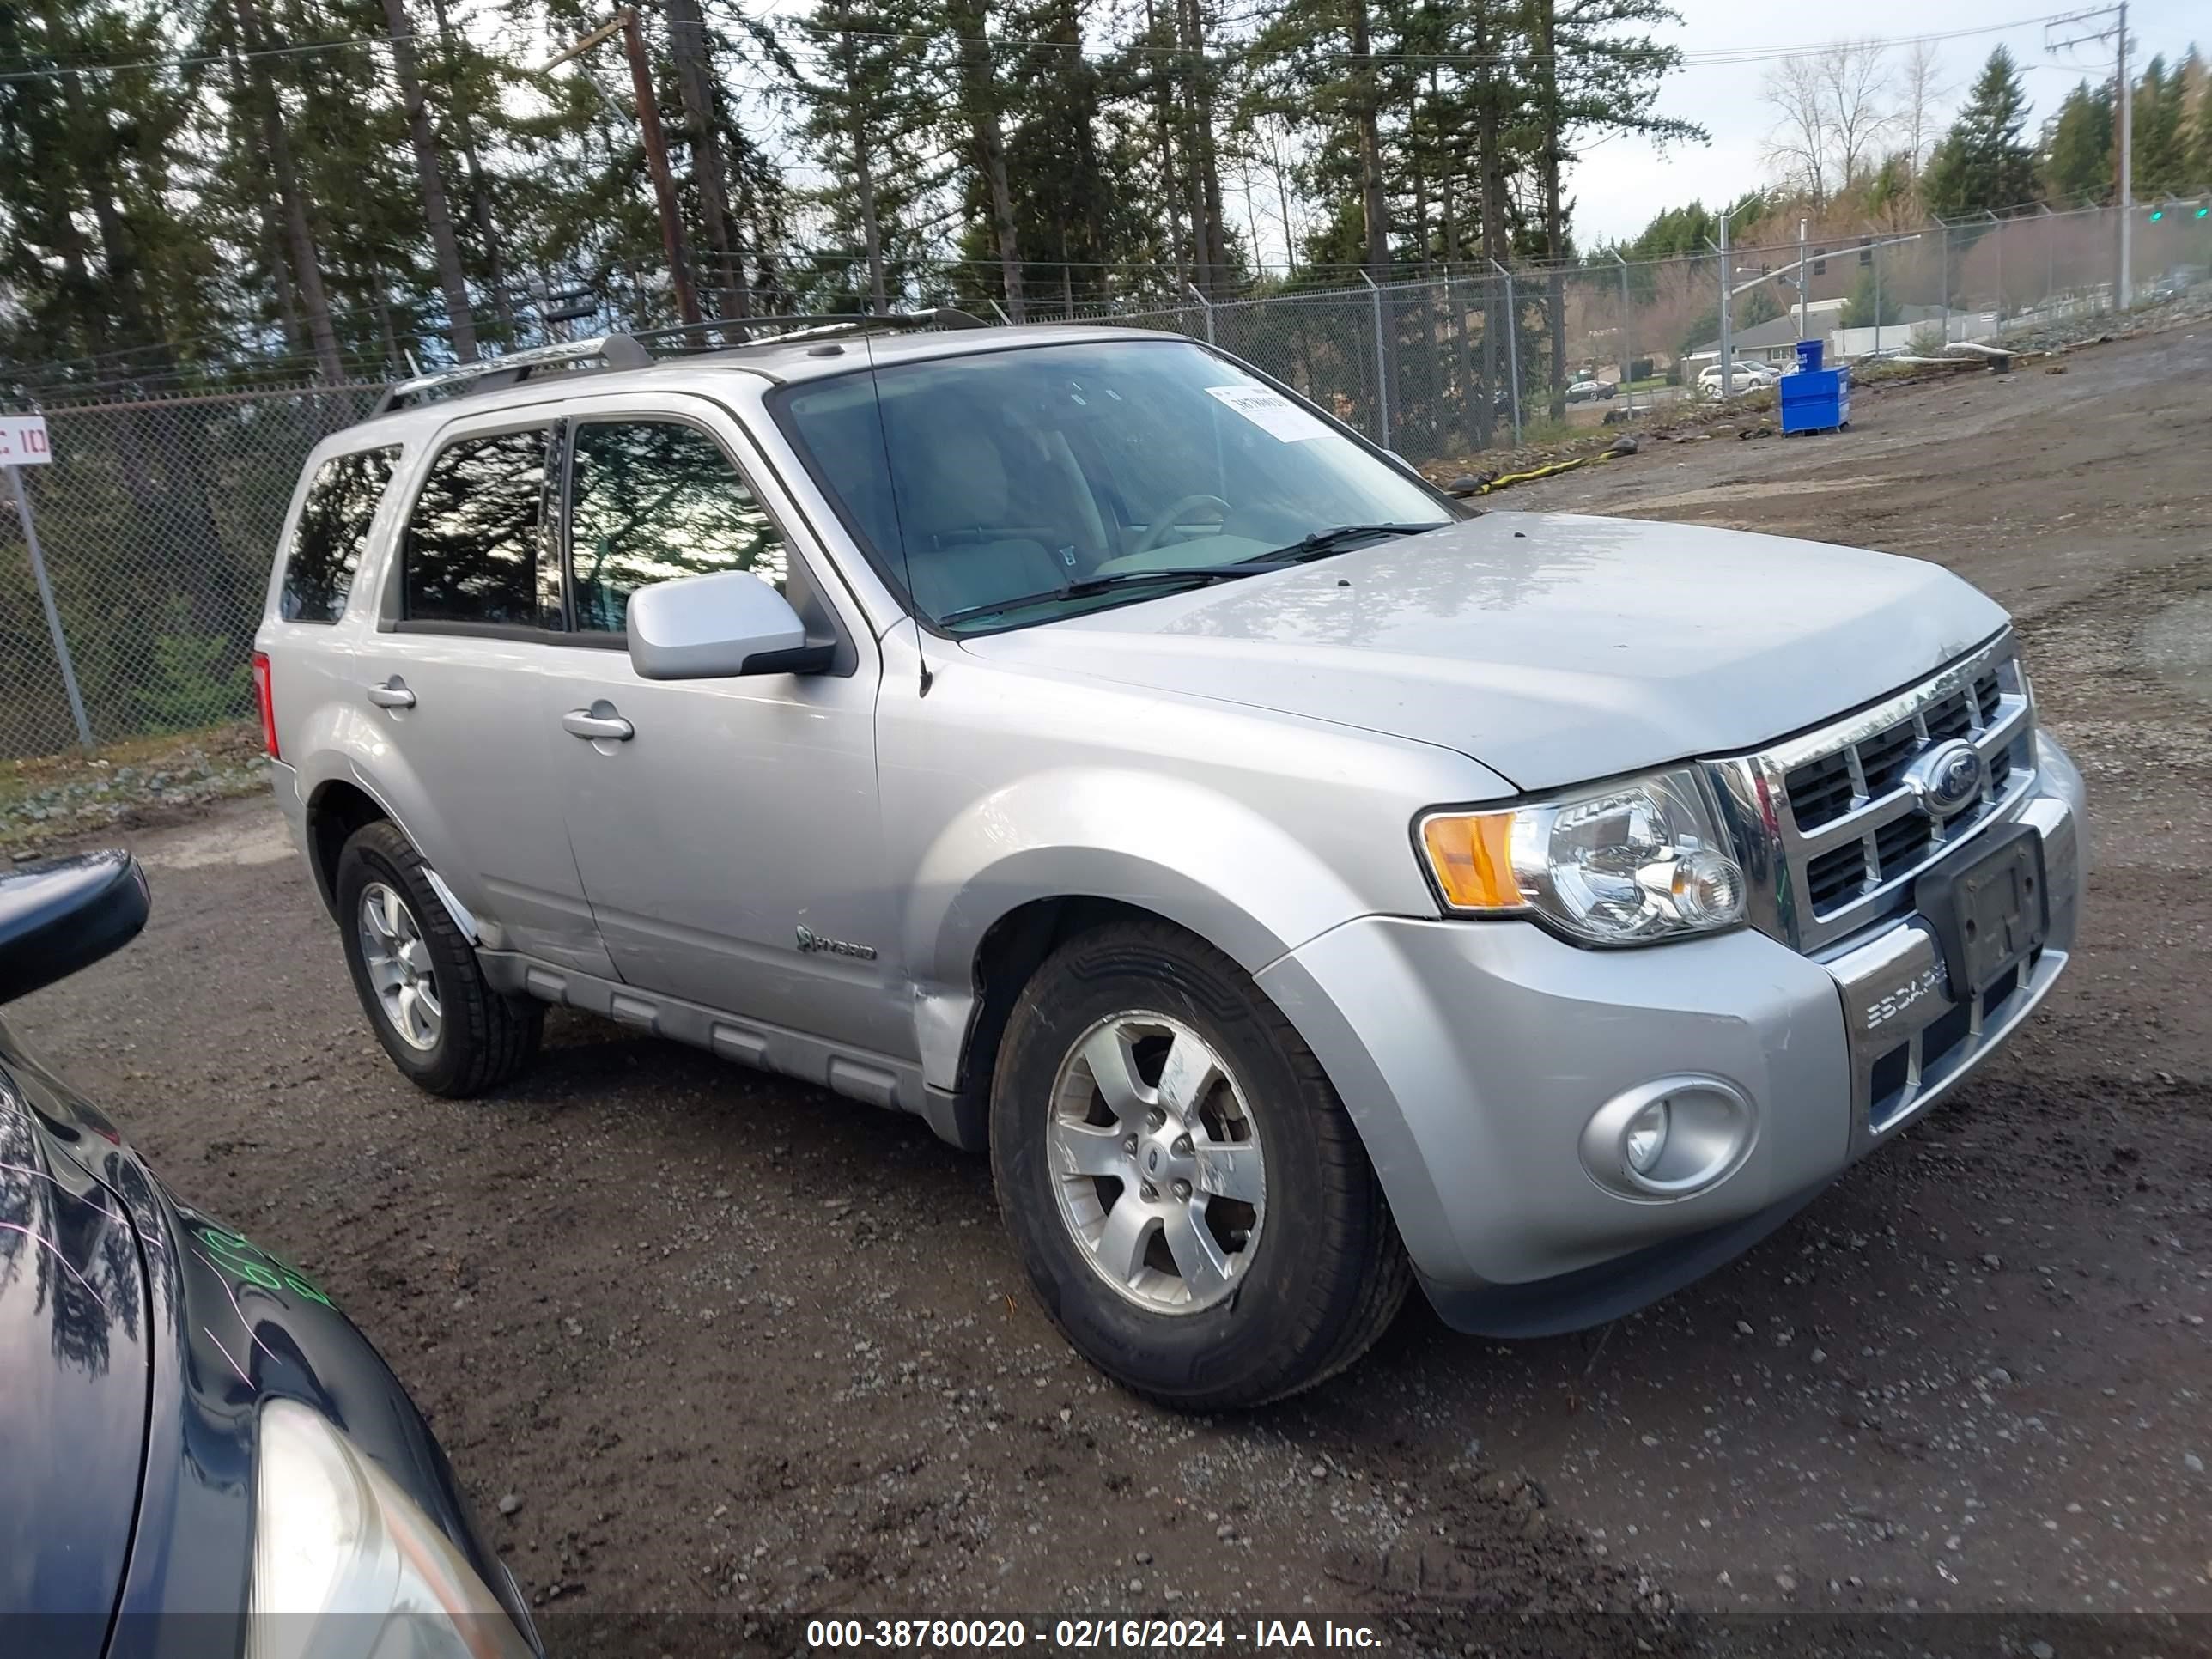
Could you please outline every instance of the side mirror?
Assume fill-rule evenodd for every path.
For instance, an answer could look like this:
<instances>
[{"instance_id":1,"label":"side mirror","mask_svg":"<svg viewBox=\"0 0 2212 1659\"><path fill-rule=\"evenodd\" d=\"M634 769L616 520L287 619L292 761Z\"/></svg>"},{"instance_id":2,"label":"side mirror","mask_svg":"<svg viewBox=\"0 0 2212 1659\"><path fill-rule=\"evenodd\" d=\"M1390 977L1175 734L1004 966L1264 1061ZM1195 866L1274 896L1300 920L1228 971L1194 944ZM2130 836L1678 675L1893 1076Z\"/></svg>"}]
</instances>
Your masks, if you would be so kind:
<instances>
[{"instance_id":1,"label":"side mirror","mask_svg":"<svg viewBox=\"0 0 2212 1659\"><path fill-rule=\"evenodd\" d=\"M835 644L809 641L802 619L785 598L750 572L731 571L684 578L648 586L630 597L625 619L629 659L641 678L655 680L716 678L776 672L807 673L826 672L834 661Z\"/></svg>"},{"instance_id":2,"label":"side mirror","mask_svg":"<svg viewBox=\"0 0 2212 1659\"><path fill-rule=\"evenodd\" d=\"M121 851L106 851L21 866L0 877L0 1002L13 1000L62 979L114 952L137 935L147 921L151 902L143 873L133 857Z\"/></svg>"}]
</instances>

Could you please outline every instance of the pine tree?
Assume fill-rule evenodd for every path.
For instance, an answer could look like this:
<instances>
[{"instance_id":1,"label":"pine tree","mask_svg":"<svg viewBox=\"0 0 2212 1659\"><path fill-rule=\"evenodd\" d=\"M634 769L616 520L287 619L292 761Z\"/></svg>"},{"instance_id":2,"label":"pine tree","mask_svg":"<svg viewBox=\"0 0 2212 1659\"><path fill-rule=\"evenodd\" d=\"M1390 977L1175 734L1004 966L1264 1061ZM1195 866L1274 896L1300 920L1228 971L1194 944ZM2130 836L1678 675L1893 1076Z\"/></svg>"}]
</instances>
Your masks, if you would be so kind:
<instances>
[{"instance_id":1,"label":"pine tree","mask_svg":"<svg viewBox=\"0 0 2212 1659\"><path fill-rule=\"evenodd\" d=\"M1544 257L1554 265L1546 292L1552 416L1563 420L1567 376L1564 279L1559 265L1573 258L1560 177L1576 140L1583 134L1633 132L1662 141L1705 138L1704 130L1692 123L1657 114L1655 106L1662 76L1680 64L1679 52L1660 44L1650 30L1680 19L1663 0L1589 0L1565 9L1553 0L1530 0L1530 40L1537 67L1534 80L1540 139L1535 158Z\"/></svg>"},{"instance_id":2,"label":"pine tree","mask_svg":"<svg viewBox=\"0 0 2212 1659\"><path fill-rule=\"evenodd\" d=\"M460 247L442 177L440 146L416 63L414 28L403 0L381 0L390 35L392 70L406 116L422 199L423 221L431 242L447 307L448 335L455 357L465 362L475 360L477 351L471 307Z\"/></svg>"},{"instance_id":3,"label":"pine tree","mask_svg":"<svg viewBox=\"0 0 2212 1659\"><path fill-rule=\"evenodd\" d=\"M901 82L900 68L918 48L907 13L867 0L831 0L817 8L806 24L820 65L806 84L806 133L817 146L834 180L819 198L831 216L828 264L817 270L817 286L827 286L828 309L842 310L849 304L879 314L890 310L892 295L904 290L906 273L896 249L905 240L901 227L916 193L916 174L900 162L922 117Z\"/></svg>"},{"instance_id":4,"label":"pine tree","mask_svg":"<svg viewBox=\"0 0 2212 1659\"><path fill-rule=\"evenodd\" d=\"M2150 58L2134 91L2134 137L2132 158L2136 196L2153 201L2184 189L2187 169L2182 78L2178 66L2170 72L2162 54Z\"/></svg>"},{"instance_id":5,"label":"pine tree","mask_svg":"<svg viewBox=\"0 0 2212 1659\"><path fill-rule=\"evenodd\" d=\"M1007 98L990 28L990 0L939 0L937 15L951 61L955 97L947 111L948 130L969 165L969 199L991 225L1006 311L1013 322L1024 321L1026 315L1024 264L1006 151L1005 122Z\"/></svg>"},{"instance_id":6,"label":"pine tree","mask_svg":"<svg viewBox=\"0 0 2212 1659\"><path fill-rule=\"evenodd\" d=\"M1023 89L1020 120L1008 138L1008 165L1021 246L1030 252L1032 266L1055 257L1059 263L1059 302L1070 313L1077 301L1105 297L1105 270L1115 258L1115 230L1122 223L1118 195L1110 181L1101 150L1106 82L1105 72L1083 52L1085 0L1036 0L1009 16L1014 83Z\"/></svg>"},{"instance_id":7,"label":"pine tree","mask_svg":"<svg viewBox=\"0 0 2212 1659\"><path fill-rule=\"evenodd\" d=\"M2091 205L2109 199L2115 176L2115 123L2113 95L2109 86L2093 86L2085 81L2069 92L2045 128L2043 151L2039 165L2044 192L2049 200L2065 206Z\"/></svg>"},{"instance_id":8,"label":"pine tree","mask_svg":"<svg viewBox=\"0 0 2212 1659\"><path fill-rule=\"evenodd\" d=\"M2184 65L2195 70L2184 84L2191 88L2194 111L2191 120L2188 151L2190 188L2201 191L2212 191L2212 70L2192 47Z\"/></svg>"},{"instance_id":9,"label":"pine tree","mask_svg":"<svg viewBox=\"0 0 2212 1659\"><path fill-rule=\"evenodd\" d=\"M2002 214L2032 204L2038 198L2038 180L2034 154L2021 140L2028 102L2010 52L2001 45L1992 51L1957 118L1938 145L1928 171L1924 191L1930 209L1942 217L1992 210Z\"/></svg>"}]
</instances>

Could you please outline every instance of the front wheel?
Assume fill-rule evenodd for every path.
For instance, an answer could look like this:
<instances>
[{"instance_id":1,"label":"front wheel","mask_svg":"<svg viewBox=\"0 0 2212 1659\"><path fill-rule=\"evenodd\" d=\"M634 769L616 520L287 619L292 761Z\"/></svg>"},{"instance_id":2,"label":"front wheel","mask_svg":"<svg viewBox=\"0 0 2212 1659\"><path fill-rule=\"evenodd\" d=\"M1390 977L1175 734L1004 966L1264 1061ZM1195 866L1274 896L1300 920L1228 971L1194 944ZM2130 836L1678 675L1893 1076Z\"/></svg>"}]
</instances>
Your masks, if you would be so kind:
<instances>
[{"instance_id":1,"label":"front wheel","mask_svg":"<svg viewBox=\"0 0 2212 1659\"><path fill-rule=\"evenodd\" d=\"M1410 1285L1410 1269L1358 1135L1318 1062L1283 1016L1234 963L1170 924L1121 923L1079 936L1053 955L1024 989L1010 1020L993 1086L993 1167L1002 1211L1044 1309L1075 1346L1109 1376L1165 1404L1193 1411L1253 1406L1309 1388L1353 1363L1386 1328Z\"/></svg>"}]
</instances>

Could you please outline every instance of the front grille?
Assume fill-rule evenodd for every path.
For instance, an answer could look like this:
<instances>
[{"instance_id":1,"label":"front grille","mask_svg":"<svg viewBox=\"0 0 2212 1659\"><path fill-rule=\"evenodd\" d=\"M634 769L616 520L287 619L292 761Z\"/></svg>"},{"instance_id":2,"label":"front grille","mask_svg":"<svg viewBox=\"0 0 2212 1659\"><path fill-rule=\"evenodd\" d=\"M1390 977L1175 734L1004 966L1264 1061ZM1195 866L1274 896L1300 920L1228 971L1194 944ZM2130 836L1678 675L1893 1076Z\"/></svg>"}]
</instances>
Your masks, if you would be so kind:
<instances>
[{"instance_id":1,"label":"front grille","mask_svg":"<svg viewBox=\"0 0 2212 1659\"><path fill-rule=\"evenodd\" d=\"M1924 716L1929 741L1939 741L1967 737L1974 726L1973 708L1964 691L1953 694L1930 707Z\"/></svg>"},{"instance_id":2,"label":"front grille","mask_svg":"<svg viewBox=\"0 0 2212 1659\"><path fill-rule=\"evenodd\" d=\"M1935 821L1917 811L1884 824L1875 834L1876 880L1888 881L1926 860L1936 827Z\"/></svg>"},{"instance_id":3,"label":"front grille","mask_svg":"<svg viewBox=\"0 0 2212 1659\"><path fill-rule=\"evenodd\" d=\"M1861 768L1865 778L1865 796L1875 798L1895 787L1906 766L1923 746L1915 730L1909 722L1887 729L1870 740L1857 746Z\"/></svg>"},{"instance_id":4,"label":"front grille","mask_svg":"<svg viewBox=\"0 0 2212 1659\"><path fill-rule=\"evenodd\" d=\"M1807 867L1806 894L1817 913L1832 909L1845 896L1863 890L1866 866L1863 844L1854 842L1812 859Z\"/></svg>"},{"instance_id":5,"label":"front grille","mask_svg":"<svg viewBox=\"0 0 2212 1659\"><path fill-rule=\"evenodd\" d=\"M1846 756L1835 752L1794 769L1788 776L1785 786L1796 819L1801 828L1811 829L1836 818L1850 809L1856 793Z\"/></svg>"},{"instance_id":6,"label":"front grille","mask_svg":"<svg viewBox=\"0 0 2212 1659\"><path fill-rule=\"evenodd\" d=\"M1931 743L1966 738L1993 723L2002 705L2003 690L1994 665L1975 676L1971 684L1941 696L1908 718L1789 770L1785 787L1798 830L1809 832L1843 816L1846 811L1895 789L1911 763ZM1854 757L1863 782L1853 779Z\"/></svg>"},{"instance_id":7,"label":"front grille","mask_svg":"<svg viewBox=\"0 0 2212 1659\"><path fill-rule=\"evenodd\" d=\"M1978 828L2014 810L2032 781L2033 713L2008 636L1875 707L1741 762L1723 763L1724 780L1747 805L1746 825L1755 834L1761 821L1772 846L1773 884L1759 924L1785 941L1811 951L1911 907L1911 878ZM1987 778L1982 798L1946 820L1930 815L1906 780L1914 763L1934 745L1956 740L1970 741L1984 756ZM1788 810L1779 812L1759 808L1771 780Z\"/></svg>"}]
</instances>

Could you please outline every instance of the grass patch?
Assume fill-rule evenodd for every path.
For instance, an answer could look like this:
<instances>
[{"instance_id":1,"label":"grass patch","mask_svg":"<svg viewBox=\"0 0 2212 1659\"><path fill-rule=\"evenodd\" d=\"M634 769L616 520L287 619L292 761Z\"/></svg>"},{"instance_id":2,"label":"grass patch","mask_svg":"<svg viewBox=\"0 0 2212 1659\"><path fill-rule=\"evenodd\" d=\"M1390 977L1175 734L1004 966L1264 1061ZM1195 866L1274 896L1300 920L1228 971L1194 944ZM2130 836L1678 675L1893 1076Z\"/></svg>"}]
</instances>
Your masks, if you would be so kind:
<instances>
[{"instance_id":1,"label":"grass patch","mask_svg":"<svg viewBox=\"0 0 2212 1659\"><path fill-rule=\"evenodd\" d=\"M133 738L103 746L91 756L76 753L0 762L0 844L17 852L100 831L113 825L196 808L267 788L268 770L258 726L252 721L228 721L185 732Z\"/></svg>"}]
</instances>

